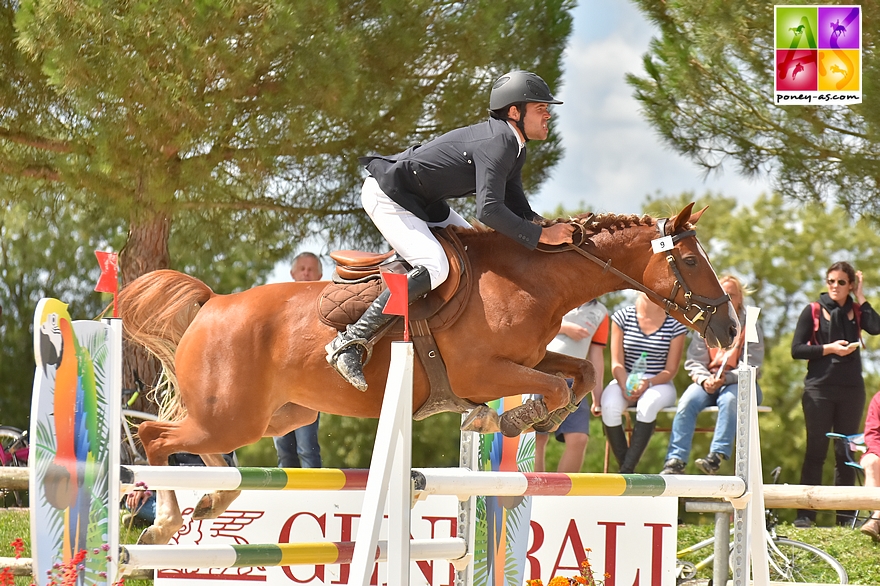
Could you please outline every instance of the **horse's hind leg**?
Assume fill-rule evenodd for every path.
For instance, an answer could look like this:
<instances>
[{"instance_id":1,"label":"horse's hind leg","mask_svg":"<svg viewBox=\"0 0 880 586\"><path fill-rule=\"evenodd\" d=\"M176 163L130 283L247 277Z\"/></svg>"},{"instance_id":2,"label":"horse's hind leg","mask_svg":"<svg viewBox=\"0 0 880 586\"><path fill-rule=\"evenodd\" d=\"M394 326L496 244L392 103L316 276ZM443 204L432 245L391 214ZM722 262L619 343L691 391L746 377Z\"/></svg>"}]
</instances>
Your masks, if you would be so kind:
<instances>
[{"instance_id":1,"label":"horse's hind leg","mask_svg":"<svg viewBox=\"0 0 880 586\"><path fill-rule=\"evenodd\" d=\"M228 507L240 494L241 490L219 490L203 495L195 507L192 517L194 519L212 519L216 518L226 511ZM219 454L204 454L200 456L207 466L228 466L228 464L223 456Z\"/></svg>"}]
</instances>

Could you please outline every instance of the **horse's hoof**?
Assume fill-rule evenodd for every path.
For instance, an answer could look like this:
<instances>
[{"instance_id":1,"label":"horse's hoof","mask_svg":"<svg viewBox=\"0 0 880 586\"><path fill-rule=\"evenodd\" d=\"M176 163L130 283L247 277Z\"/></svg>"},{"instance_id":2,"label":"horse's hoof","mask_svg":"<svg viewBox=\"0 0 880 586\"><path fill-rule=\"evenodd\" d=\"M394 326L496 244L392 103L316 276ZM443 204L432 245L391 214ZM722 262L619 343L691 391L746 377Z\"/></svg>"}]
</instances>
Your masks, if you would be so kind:
<instances>
[{"instance_id":1,"label":"horse's hoof","mask_svg":"<svg viewBox=\"0 0 880 586\"><path fill-rule=\"evenodd\" d=\"M497 411L484 404L481 404L474 408L465 419L460 428L461 431L469 431L484 434L495 433L500 431L499 417Z\"/></svg>"},{"instance_id":2,"label":"horse's hoof","mask_svg":"<svg viewBox=\"0 0 880 586\"><path fill-rule=\"evenodd\" d=\"M549 433L555 431L558 427L560 423L554 423L551 417L544 421L533 424L533 428L536 432L545 433Z\"/></svg>"},{"instance_id":3,"label":"horse's hoof","mask_svg":"<svg viewBox=\"0 0 880 586\"><path fill-rule=\"evenodd\" d=\"M158 527L154 525L151 525L143 530L137 541L137 545L164 545L168 543L169 539L163 539L160 531Z\"/></svg>"},{"instance_id":4,"label":"horse's hoof","mask_svg":"<svg viewBox=\"0 0 880 586\"><path fill-rule=\"evenodd\" d=\"M550 417L543 399L531 399L521 405L503 413L500 420L501 433L508 437L515 437L531 427L537 422L544 422Z\"/></svg>"},{"instance_id":5,"label":"horse's hoof","mask_svg":"<svg viewBox=\"0 0 880 586\"><path fill-rule=\"evenodd\" d=\"M212 496L208 494L203 495L194 508L192 515L192 519L196 520L211 519L216 518L216 514L214 510L214 502Z\"/></svg>"}]
</instances>

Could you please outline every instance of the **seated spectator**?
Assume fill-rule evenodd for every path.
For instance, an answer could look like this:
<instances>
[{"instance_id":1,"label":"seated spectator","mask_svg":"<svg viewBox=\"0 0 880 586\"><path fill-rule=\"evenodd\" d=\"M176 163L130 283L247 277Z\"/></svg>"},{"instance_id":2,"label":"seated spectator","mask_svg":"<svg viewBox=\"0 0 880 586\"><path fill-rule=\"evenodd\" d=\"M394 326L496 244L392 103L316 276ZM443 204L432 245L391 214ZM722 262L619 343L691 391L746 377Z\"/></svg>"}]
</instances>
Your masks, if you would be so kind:
<instances>
[{"instance_id":1,"label":"seated spectator","mask_svg":"<svg viewBox=\"0 0 880 586\"><path fill-rule=\"evenodd\" d=\"M869 405L864 428L864 439L867 450L859 462L865 471L865 487L880 487L880 391L874 395ZM870 536L874 542L880 542L880 509L872 512L871 518L861 527L860 532Z\"/></svg>"},{"instance_id":2,"label":"seated spectator","mask_svg":"<svg viewBox=\"0 0 880 586\"><path fill-rule=\"evenodd\" d=\"M687 352L685 368L694 382L686 390L679 401L677 411L673 421L666 461L660 474L684 474L689 457L698 415L704 408L715 405L718 411L715 429L708 455L695 461L696 466L706 474L716 474L723 460L731 459L736 429L738 378L737 369L744 360L743 351L744 329L729 349L708 348L705 339L698 336L695 332ZM740 280L728 274L720 279L722 287L730 297L741 324L745 324L744 290ZM761 325L757 324L758 343L748 343L748 362L750 366L761 367L764 355L764 337ZM756 386L757 404L761 404L762 396L760 387Z\"/></svg>"},{"instance_id":3,"label":"seated spectator","mask_svg":"<svg viewBox=\"0 0 880 586\"><path fill-rule=\"evenodd\" d=\"M659 306L651 302L645 294L639 292L635 305L618 310L611 316L611 367L613 379L604 390L601 397L601 413L607 439L618 462L620 473L633 473L653 433L659 411L675 404L676 390L671 381L680 365L687 328L671 317ZM625 392L627 379L642 352L647 353L648 363L645 375L632 392ZM626 407L636 405L636 422L629 443L623 427L623 415Z\"/></svg>"},{"instance_id":4,"label":"seated spectator","mask_svg":"<svg viewBox=\"0 0 880 586\"><path fill-rule=\"evenodd\" d=\"M155 521L156 511L156 492L149 490L133 490L124 496L121 504L127 512L122 517L122 525L131 525L137 520L151 524ZM186 453L176 453L169 456L169 465L176 466L206 466L198 455ZM224 454L224 458L229 466L237 466L237 459L234 453Z\"/></svg>"},{"instance_id":5,"label":"seated spectator","mask_svg":"<svg viewBox=\"0 0 880 586\"><path fill-rule=\"evenodd\" d=\"M564 443L565 447L557 467L557 472L566 473L578 473L582 468L589 437L590 415L591 411L598 416L601 412L600 403L604 374L604 349L607 343L609 325L608 312L604 305L596 300L592 300L568 312L563 318L559 333L546 347L550 351L590 360L596 372L596 385L590 392L591 400L584 396L575 412L568 415L554 433L557 440ZM537 432L536 437L535 472L545 472L545 453L550 433Z\"/></svg>"}]
</instances>

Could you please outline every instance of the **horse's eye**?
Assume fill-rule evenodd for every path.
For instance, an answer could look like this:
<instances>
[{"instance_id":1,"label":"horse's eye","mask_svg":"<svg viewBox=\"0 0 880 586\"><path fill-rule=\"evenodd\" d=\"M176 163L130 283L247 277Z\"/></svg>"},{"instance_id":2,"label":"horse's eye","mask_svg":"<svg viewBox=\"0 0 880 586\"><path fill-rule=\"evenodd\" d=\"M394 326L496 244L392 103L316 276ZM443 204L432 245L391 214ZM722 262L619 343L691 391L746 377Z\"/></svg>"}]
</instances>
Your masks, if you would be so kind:
<instances>
[{"instance_id":1,"label":"horse's eye","mask_svg":"<svg viewBox=\"0 0 880 586\"><path fill-rule=\"evenodd\" d=\"M683 261L689 266L696 266L698 261L695 255L689 255L684 257L683 256Z\"/></svg>"}]
</instances>

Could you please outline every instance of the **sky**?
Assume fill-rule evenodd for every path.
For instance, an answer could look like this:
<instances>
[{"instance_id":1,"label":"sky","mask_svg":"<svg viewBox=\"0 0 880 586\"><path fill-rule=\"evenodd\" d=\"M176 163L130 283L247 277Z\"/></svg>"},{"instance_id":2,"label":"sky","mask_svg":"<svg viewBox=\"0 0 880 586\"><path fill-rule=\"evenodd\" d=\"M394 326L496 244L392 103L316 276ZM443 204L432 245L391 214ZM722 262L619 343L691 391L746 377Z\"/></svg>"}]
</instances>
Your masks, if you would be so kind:
<instances>
[{"instance_id":1,"label":"sky","mask_svg":"<svg viewBox=\"0 0 880 586\"><path fill-rule=\"evenodd\" d=\"M669 195L690 191L698 195L709 191L735 197L745 203L753 202L760 194L770 192L768 178L748 179L739 176L732 162L727 163L722 173L705 177L701 168L668 148L640 113L638 104L624 78L626 73L642 74L641 62L651 38L660 33L629 0L581 0L573 13L573 31L564 57L563 84L561 88L553 88L555 96L566 103L554 107L555 127L562 140L565 155L552 170L550 177L530 200L535 212L550 215L561 204L567 209L581 208L591 212L640 213L646 196L658 194ZM268 282L289 281L289 262L277 265ZM320 242L305 242L302 249L322 253ZM333 266L324 258L325 279L329 276Z\"/></svg>"}]
</instances>

